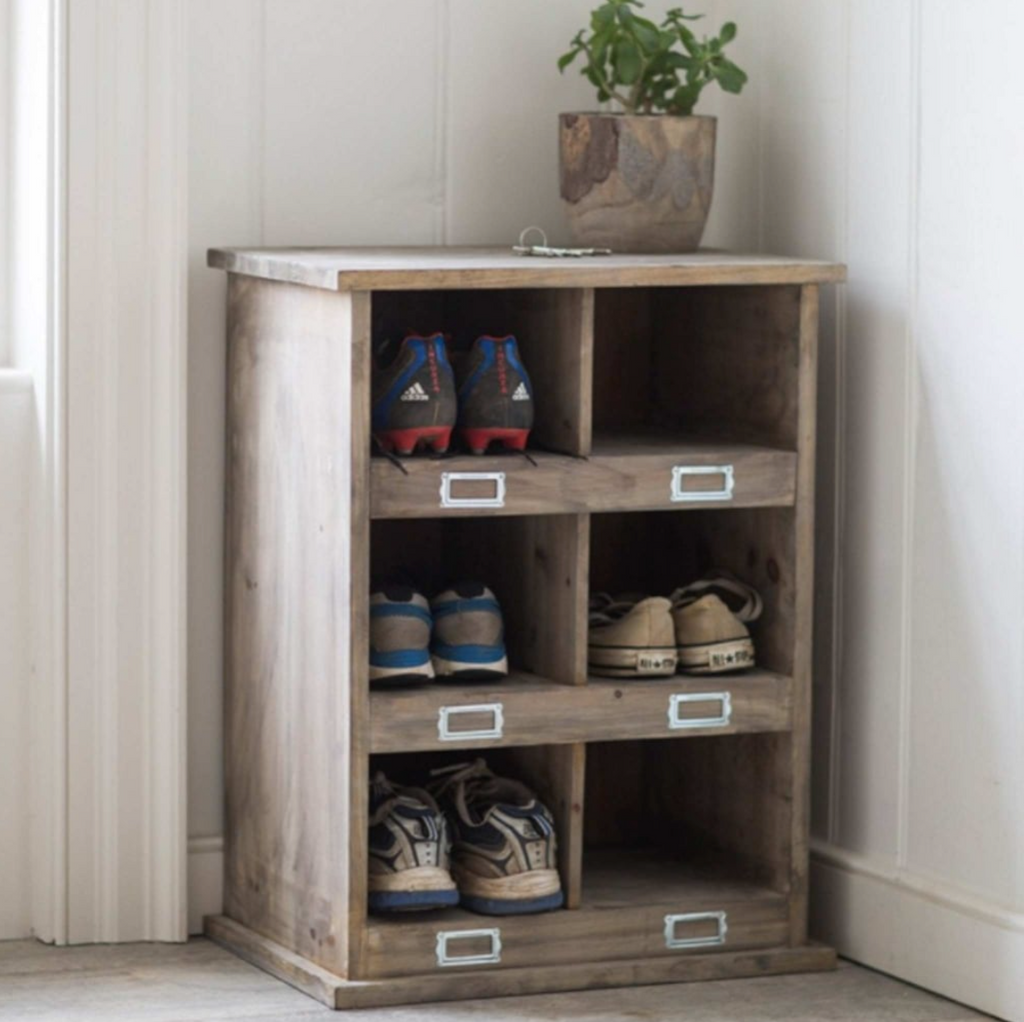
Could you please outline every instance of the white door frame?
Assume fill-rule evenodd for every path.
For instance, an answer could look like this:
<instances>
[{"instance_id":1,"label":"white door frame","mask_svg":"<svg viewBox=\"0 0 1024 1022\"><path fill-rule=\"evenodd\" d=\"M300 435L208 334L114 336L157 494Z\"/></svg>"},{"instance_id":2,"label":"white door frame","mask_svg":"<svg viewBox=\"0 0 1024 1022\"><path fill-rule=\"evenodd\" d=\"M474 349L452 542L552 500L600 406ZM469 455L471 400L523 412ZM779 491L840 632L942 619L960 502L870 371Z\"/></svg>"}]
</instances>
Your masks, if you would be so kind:
<instances>
[{"instance_id":1,"label":"white door frame","mask_svg":"<svg viewBox=\"0 0 1024 1022\"><path fill-rule=\"evenodd\" d=\"M47 462L38 488L40 593L34 607L37 693L33 709L35 761L32 792L40 823L34 835L34 933L56 943L186 939L186 110L185 0L51 0L51 243L45 381L36 376L48 410L43 428Z\"/></svg>"}]
</instances>

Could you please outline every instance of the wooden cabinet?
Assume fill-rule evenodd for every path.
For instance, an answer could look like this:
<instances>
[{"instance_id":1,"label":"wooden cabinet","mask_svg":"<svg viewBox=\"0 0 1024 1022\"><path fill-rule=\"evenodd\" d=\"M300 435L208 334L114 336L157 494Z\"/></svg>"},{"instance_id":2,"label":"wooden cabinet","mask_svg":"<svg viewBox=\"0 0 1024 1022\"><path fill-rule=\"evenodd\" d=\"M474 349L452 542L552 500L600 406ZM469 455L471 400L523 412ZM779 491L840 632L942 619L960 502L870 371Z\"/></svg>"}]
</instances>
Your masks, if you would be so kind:
<instances>
[{"instance_id":1,"label":"wooden cabinet","mask_svg":"<svg viewBox=\"0 0 1024 1022\"><path fill-rule=\"evenodd\" d=\"M818 286L842 280L843 268L829 263L715 254L563 260L524 259L487 249L339 249L335 250L214 250L209 262L229 272L226 733L227 829L224 915L206 920L209 936L334 1007L349 1007L829 968L835 955L806 939L815 381ZM520 776L538 791L556 818L566 909L539 916L497 919L459 910L378 918L366 911L368 781L375 768L404 776L482 753L497 771ZM371 338L412 325L461 333L515 333L535 386L534 453L391 460L370 456ZM668 592L712 566L730 569L759 588L766 610L753 629L759 667L741 674L631 681L587 676L587 599L592 590ZM368 598L371 576L399 566L412 570L428 593L457 574L486 580L502 601L512 673L502 682L370 691L368 683Z\"/></svg>"}]
</instances>

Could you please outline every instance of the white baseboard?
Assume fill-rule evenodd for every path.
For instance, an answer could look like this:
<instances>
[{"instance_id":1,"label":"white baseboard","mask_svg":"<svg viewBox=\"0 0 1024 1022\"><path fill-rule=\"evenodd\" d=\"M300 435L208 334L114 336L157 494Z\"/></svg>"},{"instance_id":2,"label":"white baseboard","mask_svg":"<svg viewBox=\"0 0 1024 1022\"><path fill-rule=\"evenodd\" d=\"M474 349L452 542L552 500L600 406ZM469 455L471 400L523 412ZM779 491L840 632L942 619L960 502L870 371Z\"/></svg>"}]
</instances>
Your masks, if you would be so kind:
<instances>
[{"instance_id":1,"label":"white baseboard","mask_svg":"<svg viewBox=\"0 0 1024 1022\"><path fill-rule=\"evenodd\" d=\"M811 931L814 937L835 947L843 956L1007 1020L1018 1022L1024 1019L1024 914L953 888L937 880L903 872L824 843L814 843L811 870Z\"/></svg>"},{"instance_id":2,"label":"white baseboard","mask_svg":"<svg viewBox=\"0 0 1024 1022\"><path fill-rule=\"evenodd\" d=\"M188 934L193 935L202 933L204 916L221 914L223 905L224 838L219 836L189 838L188 845L187 887L188 891Z\"/></svg>"}]
</instances>

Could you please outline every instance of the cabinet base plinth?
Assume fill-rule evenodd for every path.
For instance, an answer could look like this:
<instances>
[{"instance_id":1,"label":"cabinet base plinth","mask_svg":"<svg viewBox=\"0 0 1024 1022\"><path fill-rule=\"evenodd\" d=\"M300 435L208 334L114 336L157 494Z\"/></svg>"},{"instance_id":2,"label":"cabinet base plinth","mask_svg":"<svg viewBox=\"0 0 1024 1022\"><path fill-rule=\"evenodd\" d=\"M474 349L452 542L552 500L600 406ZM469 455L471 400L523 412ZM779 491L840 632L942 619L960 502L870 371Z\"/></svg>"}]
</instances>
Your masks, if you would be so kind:
<instances>
[{"instance_id":1,"label":"cabinet base plinth","mask_svg":"<svg viewBox=\"0 0 1024 1022\"><path fill-rule=\"evenodd\" d=\"M794 948L782 947L752 951L722 952L641 959L526 968L466 970L375 981L347 981L225 916L212 916L205 919L205 935L233 953L334 1009L345 1009L630 986L638 986L830 970L836 967L835 950L814 944Z\"/></svg>"}]
</instances>

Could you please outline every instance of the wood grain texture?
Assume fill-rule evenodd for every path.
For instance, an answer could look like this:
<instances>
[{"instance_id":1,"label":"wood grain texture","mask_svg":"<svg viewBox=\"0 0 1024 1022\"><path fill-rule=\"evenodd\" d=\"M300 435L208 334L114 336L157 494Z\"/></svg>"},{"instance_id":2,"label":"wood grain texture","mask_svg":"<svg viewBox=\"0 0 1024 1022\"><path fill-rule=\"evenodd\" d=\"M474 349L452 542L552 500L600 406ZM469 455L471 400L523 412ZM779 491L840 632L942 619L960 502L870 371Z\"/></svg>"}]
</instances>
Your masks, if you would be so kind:
<instances>
[{"instance_id":1,"label":"wood grain texture","mask_svg":"<svg viewBox=\"0 0 1024 1022\"><path fill-rule=\"evenodd\" d=\"M687 891L684 882L660 891L654 901L637 900L625 907L590 908L585 904L575 912L566 910L530 917L487 919L459 910L435 914L433 919L370 920L368 958L369 978L427 975L440 971L463 974L478 970L480 966L438 968L435 952L438 932L494 927L500 930L501 960L493 969L512 969L542 964L546 966L706 954L708 949L668 949L665 942L665 914L726 911L729 935L720 953L754 947L776 947L785 944L788 920L786 899L780 895L756 896L747 888L737 894L709 883L700 891Z\"/></svg>"},{"instance_id":2,"label":"wood grain texture","mask_svg":"<svg viewBox=\"0 0 1024 1022\"><path fill-rule=\"evenodd\" d=\"M353 598L351 574L353 460L349 448L355 437L350 419L353 297L233 276L229 288L226 604L225 761L226 780L225 913L341 976L347 973L350 864L347 843L349 813L359 815L350 798L351 762L350 714L353 698L349 670Z\"/></svg>"},{"instance_id":3,"label":"wood grain texture","mask_svg":"<svg viewBox=\"0 0 1024 1022\"><path fill-rule=\"evenodd\" d=\"M458 288L634 287L639 286L679 287L728 284L795 284L836 282L845 279L845 266L825 261L707 251L680 255L618 255L586 259L523 258L502 247L382 248L213 248L208 251L208 265L239 274L334 290L428 290Z\"/></svg>"},{"instance_id":4,"label":"wood grain texture","mask_svg":"<svg viewBox=\"0 0 1024 1022\"><path fill-rule=\"evenodd\" d=\"M834 950L812 944L801 948L774 947L751 951L724 952L567 965L550 965L471 972L466 970L375 981L346 981L338 977L332 986L328 975L316 967L308 977L300 974L305 961L279 945L224 917L207 917L206 926L209 937L251 963L315 997L332 1008L351 1009L462 1000L561 991L577 991L833 970L837 967Z\"/></svg>"},{"instance_id":5,"label":"wood grain texture","mask_svg":"<svg viewBox=\"0 0 1024 1022\"><path fill-rule=\"evenodd\" d=\"M336 250L216 255L254 275L230 275L227 721L228 828L226 916L210 932L322 1000L347 1006L464 996L464 982L484 994L679 978L682 961L744 963L700 968L771 969L773 962L826 961L805 948L816 285L843 272L830 264L710 255L545 265L493 251ZM497 922L509 941L499 969L436 969L436 926L488 927L492 921L457 911L434 917L377 919L366 916L367 783L371 759L405 782L467 750L484 750L493 769L531 784L555 815L567 911ZM405 472L369 454L371 344L379 332L450 327L462 341L481 332L516 332L539 396L536 465L516 457L407 458ZM759 669L736 675L622 682L587 677L587 598L591 590L668 592L712 567L725 567L759 588L766 608L753 629ZM430 595L459 577L485 581L502 603L512 675L504 683L368 690L368 598L371 582L405 571ZM663 915L729 907L730 944L716 956L665 949ZM441 508L441 472L505 472L504 508ZM671 501L672 468L733 465L734 500L692 504ZM440 710L500 702L504 723L501 738L440 740ZM690 715L715 715L724 691L733 703L729 724L670 730L669 696L704 695ZM273 282L276 273L310 286ZM771 949L744 960L747 947Z\"/></svg>"},{"instance_id":6,"label":"wood grain texture","mask_svg":"<svg viewBox=\"0 0 1024 1022\"><path fill-rule=\"evenodd\" d=\"M741 441L795 451L798 398L799 288L791 286L733 286L672 288L602 289L596 292L594 430L609 433L657 428L670 435Z\"/></svg>"},{"instance_id":7,"label":"wood grain texture","mask_svg":"<svg viewBox=\"0 0 1024 1022\"><path fill-rule=\"evenodd\" d=\"M586 460L539 452L533 455L535 465L523 458L504 455L476 457L470 455L441 459L418 457L403 459L404 473L386 458L371 458L371 513L374 518L445 517L474 517L483 514L514 515L685 508L782 506L792 504L795 496L797 456L795 452L746 444L693 439L656 432L601 434L594 439L592 452ZM499 508L442 507L443 473L497 473L505 474L504 506ZM671 500L673 467L731 466L734 474L733 496L729 500L675 503ZM693 477L694 487L721 488L721 477ZM467 496L491 496L493 488L470 491L467 483L458 483L453 493L461 486Z\"/></svg>"},{"instance_id":8,"label":"wood grain texture","mask_svg":"<svg viewBox=\"0 0 1024 1022\"><path fill-rule=\"evenodd\" d=\"M348 769L348 813L344 825L338 820L338 836L347 838L347 889L336 910L345 910L349 958L347 975L360 975L362 936L365 927L368 860L369 710L369 650L370 528L369 439L371 396L371 295L365 291L351 293L350 357L351 375L348 407L350 472L349 621L348 662L339 661L338 670L349 677L347 715L343 705L341 729L347 728L347 737L335 754ZM344 646L340 647L339 656L344 656Z\"/></svg>"},{"instance_id":9,"label":"wood grain texture","mask_svg":"<svg viewBox=\"0 0 1024 1022\"><path fill-rule=\"evenodd\" d=\"M802 287L800 314L800 391L798 433L798 491L795 512L795 560L793 696L794 729L790 744L790 782L792 797L790 944L797 947L807 940L810 815L811 726L813 618L815 478L819 303L819 290L816 285Z\"/></svg>"},{"instance_id":10,"label":"wood grain texture","mask_svg":"<svg viewBox=\"0 0 1024 1022\"><path fill-rule=\"evenodd\" d=\"M429 685L403 689L378 689L370 697L370 749L372 753L441 750L449 748L483 749L519 745L664 738L682 739L689 736L787 730L791 726L790 680L784 676L757 669L748 673L705 678L680 676L665 679L616 681L591 677L585 686L564 686L526 673L514 673L501 683ZM503 720L501 739L440 740L438 726L441 709L500 704ZM714 716L721 711L720 693L728 693L732 709L729 724L672 731L668 725L668 705L672 694L708 695L707 701L692 703L691 715ZM451 717L454 728L493 725L493 714L457 715Z\"/></svg>"}]
</instances>

